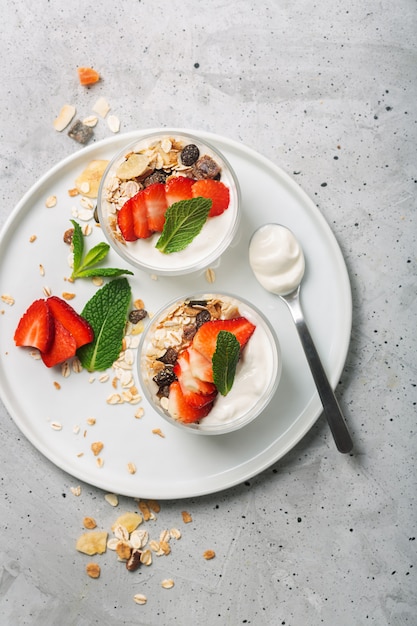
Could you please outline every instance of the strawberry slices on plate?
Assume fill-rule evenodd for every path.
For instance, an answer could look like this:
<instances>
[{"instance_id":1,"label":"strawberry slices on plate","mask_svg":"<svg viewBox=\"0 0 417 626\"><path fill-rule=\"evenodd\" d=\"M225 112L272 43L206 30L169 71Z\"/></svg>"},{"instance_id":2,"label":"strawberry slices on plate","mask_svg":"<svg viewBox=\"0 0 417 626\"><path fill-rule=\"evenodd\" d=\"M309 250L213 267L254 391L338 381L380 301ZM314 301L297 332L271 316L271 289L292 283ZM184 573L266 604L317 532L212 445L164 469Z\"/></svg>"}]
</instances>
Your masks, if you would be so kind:
<instances>
[{"instance_id":1,"label":"strawberry slices on plate","mask_svg":"<svg viewBox=\"0 0 417 626\"><path fill-rule=\"evenodd\" d=\"M15 345L19 347L31 347L39 350L42 360L47 367L52 367L74 357L78 348L94 340L94 333L89 323L75 311L75 309L64 300L56 296L51 296L46 299L39 299L34 301L23 315L20 320L14 334Z\"/></svg>"}]
</instances>

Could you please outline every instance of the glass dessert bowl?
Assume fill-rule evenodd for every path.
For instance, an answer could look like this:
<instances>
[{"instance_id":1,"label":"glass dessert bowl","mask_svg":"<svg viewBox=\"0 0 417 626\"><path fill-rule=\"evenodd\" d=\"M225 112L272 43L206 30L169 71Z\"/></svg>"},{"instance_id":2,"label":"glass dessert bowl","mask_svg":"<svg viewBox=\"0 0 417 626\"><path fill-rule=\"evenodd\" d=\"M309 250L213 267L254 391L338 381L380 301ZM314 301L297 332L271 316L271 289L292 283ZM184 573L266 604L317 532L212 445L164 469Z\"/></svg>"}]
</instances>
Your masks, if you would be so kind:
<instances>
[{"instance_id":1,"label":"glass dessert bowl","mask_svg":"<svg viewBox=\"0 0 417 626\"><path fill-rule=\"evenodd\" d=\"M227 433L238 429L248 424L264 410L274 395L280 379L282 366L280 348L275 332L260 311L247 301L230 294L220 293L200 293L177 299L159 311L152 319L145 330L141 340L138 362L140 384L147 400L157 413L170 423L189 432L210 435Z\"/></svg>"},{"instance_id":2,"label":"glass dessert bowl","mask_svg":"<svg viewBox=\"0 0 417 626\"><path fill-rule=\"evenodd\" d=\"M145 136L129 144L111 160L102 178L98 194L97 207L100 224L109 243L117 253L134 267L152 274L172 276L186 274L206 268L222 255L237 234L240 218L240 191L236 175L223 155L213 146L193 135L165 129Z\"/></svg>"}]
</instances>

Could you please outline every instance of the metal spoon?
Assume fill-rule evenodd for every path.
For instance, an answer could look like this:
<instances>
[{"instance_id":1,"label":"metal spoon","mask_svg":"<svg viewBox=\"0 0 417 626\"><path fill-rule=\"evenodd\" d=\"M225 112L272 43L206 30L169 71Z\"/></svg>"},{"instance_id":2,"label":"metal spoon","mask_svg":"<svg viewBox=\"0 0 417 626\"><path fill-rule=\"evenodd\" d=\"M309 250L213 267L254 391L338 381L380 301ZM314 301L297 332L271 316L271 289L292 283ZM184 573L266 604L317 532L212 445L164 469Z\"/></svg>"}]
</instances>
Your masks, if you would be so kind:
<instances>
[{"instance_id":1,"label":"metal spoon","mask_svg":"<svg viewBox=\"0 0 417 626\"><path fill-rule=\"evenodd\" d=\"M251 238L249 253L252 269L256 277L262 286L281 298L287 305L291 313L314 380L321 400L324 412L338 450L342 453L349 453L353 447L353 443L337 400L325 372L318 353L304 318L300 301L300 290L301 282L304 272L304 258L302 250L292 232L287 228L277 224L266 224L256 231ZM284 280L274 281L273 268L275 262L278 271L287 272L288 276L284 276ZM277 249L277 234L285 236L283 248L288 244L282 255ZM287 266L280 265L279 261L283 262L287 261ZM259 264L259 253L264 257ZM291 264L292 259L292 265L298 264L295 271ZM298 255L296 259L294 255L296 251ZM264 268L267 274L262 274ZM256 255L258 260L256 264Z\"/></svg>"}]
</instances>

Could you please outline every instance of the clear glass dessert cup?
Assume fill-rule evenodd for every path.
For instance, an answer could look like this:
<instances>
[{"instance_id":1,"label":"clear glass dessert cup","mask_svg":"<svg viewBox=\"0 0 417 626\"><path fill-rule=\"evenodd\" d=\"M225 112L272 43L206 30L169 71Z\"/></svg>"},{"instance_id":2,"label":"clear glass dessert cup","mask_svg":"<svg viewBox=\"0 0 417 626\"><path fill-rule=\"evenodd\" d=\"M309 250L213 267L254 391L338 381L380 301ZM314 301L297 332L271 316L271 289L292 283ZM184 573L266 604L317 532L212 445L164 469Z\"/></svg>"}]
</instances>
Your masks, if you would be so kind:
<instances>
[{"instance_id":1,"label":"clear glass dessert cup","mask_svg":"<svg viewBox=\"0 0 417 626\"><path fill-rule=\"evenodd\" d=\"M240 190L237 178L227 159L214 147L205 140L191 134L167 129L164 129L139 138L125 146L109 163L101 180L97 200L98 219L104 234L112 248L133 267L151 274L166 276L177 276L203 270L212 264L222 255L235 239L240 224ZM201 231L185 249L177 252L167 253L160 252L155 246L160 234L156 232L150 236L133 241L126 241L121 233L117 223L117 213L126 201L141 188L145 179L154 174L156 179L164 174L180 176L193 177L192 171L196 164L184 165L177 149L181 145L190 145L197 146L200 157L209 157L206 162L217 165L221 172L215 177L228 187L230 195L229 207L220 215L208 218ZM129 168L126 168L126 162L134 154L140 155L132 160L138 168L131 171L140 175L129 178ZM124 167L123 178L116 177L116 171L120 174ZM146 161L142 157L149 158L149 168L146 170ZM144 168L141 174L141 162Z\"/></svg>"},{"instance_id":2,"label":"clear glass dessert cup","mask_svg":"<svg viewBox=\"0 0 417 626\"><path fill-rule=\"evenodd\" d=\"M145 328L139 347L138 369L141 388L147 401L159 416L182 431L204 435L218 435L236 431L253 421L267 406L275 394L281 376L282 366L280 346L273 328L263 314L252 304L242 298L229 293L207 293L203 292L175 299L156 313ZM199 328L195 311L190 311L196 307L203 317L205 309L220 311L221 319L244 318L254 325L255 329L241 352L231 390L225 395L217 393L209 411L205 416L195 422L186 422L171 414L172 409L168 396L171 392L170 382L177 357L186 349L189 353L195 350L193 327ZM155 377L161 370L163 378L155 382ZM161 380L167 381L168 387L164 388ZM172 348L177 355L168 351ZM183 377L183 382L190 380ZM220 302L221 306L213 303ZM189 357L190 364L193 359Z\"/></svg>"}]
</instances>

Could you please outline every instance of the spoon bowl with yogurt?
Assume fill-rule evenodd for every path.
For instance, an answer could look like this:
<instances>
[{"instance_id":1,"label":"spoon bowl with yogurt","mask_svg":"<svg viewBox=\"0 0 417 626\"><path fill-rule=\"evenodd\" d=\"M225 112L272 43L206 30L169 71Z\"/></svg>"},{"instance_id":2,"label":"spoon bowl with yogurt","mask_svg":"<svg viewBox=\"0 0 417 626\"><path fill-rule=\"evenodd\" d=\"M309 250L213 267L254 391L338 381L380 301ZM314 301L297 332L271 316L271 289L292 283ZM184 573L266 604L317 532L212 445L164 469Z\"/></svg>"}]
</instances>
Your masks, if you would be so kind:
<instances>
[{"instance_id":1,"label":"spoon bowl with yogurt","mask_svg":"<svg viewBox=\"0 0 417 626\"><path fill-rule=\"evenodd\" d=\"M291 313L314 380L322 403L323 409L338 450L342 453L349 453L353 447L353 443L340 408L324 369L309 330L305 321L300 301L300 289L305 269L305 260L302 248L291 230L279 224L264 224L252 235L249 247L249 261L253 272L257 280L266 290L279 296L287 305Z\"/></svg>"}]
</instances>

